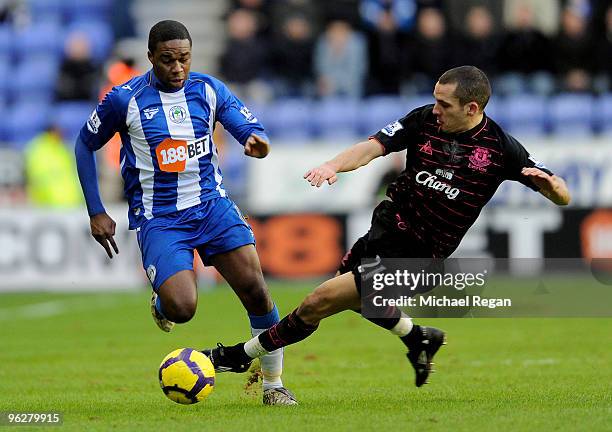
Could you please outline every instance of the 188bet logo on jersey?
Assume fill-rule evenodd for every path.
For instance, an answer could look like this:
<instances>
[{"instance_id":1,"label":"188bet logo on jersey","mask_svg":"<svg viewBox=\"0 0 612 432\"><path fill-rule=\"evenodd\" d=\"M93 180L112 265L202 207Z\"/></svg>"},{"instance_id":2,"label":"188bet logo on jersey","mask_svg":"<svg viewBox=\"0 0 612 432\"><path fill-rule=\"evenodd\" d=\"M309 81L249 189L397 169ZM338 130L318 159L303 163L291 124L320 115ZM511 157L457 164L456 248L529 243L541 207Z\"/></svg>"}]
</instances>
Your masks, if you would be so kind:
<instances>
[{"instance_id":1,"label":"188bet logo on jersey","mask_svg":"<svg viewBox=\"0 0 612 432\"><path fill-rule=\"evenodd\" d=\"M157 160L161 171L170 172L184 172L186 165L186 160L194 158L198 158L207 154L210 152L210 135L204 137L194 141L177 140L171 138L167 138L160 143L156 149Z\"/></svg>"}]
</instances>

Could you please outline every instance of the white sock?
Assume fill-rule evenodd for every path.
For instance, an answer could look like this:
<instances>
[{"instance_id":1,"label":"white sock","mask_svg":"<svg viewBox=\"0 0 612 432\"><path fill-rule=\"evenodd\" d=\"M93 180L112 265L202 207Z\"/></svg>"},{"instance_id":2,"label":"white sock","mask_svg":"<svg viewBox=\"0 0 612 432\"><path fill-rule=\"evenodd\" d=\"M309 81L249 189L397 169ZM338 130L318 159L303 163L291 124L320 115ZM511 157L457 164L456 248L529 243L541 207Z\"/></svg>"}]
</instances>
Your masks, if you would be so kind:
<instances>
[{"instance_id":1,"label":"white sock","mask_svg":"<svg viewBox=\"0 0 612 432\"><path fill-rule=\"evenodd\" d=\"M247 355L253 358L258 358L269 353L265 350L259 341L258 336L255 336L244 344L244 349Z\"/></svg>"},{"instance_id":2,"label":"white sock","mask_svg":"<svg viewBox=\"0 0 612 432\"><path fill-rule=\"evenodd\" d=\"M257 336L268 329L259 329L251 328L251 332L254 337L252 339L245 343L244 349L247 354L252 357L260 357L260 361L263 377L263 389L276 388L283 386L281 378L283 366L283 348L281 348L271 352L267 352L261 345Z\"/></svg>"},{"instance_id":3,"label":"white sock","mask_svg":"<svg viewBox=\"0 0 612 432\"><path fill-rule=\"evenodd\" d=\"M413 324L411 318L403 312L401 312L401 316L398 323L390 330L392 334L402 337L408 335L413 328Z\"/></svg>"}]
</instances>

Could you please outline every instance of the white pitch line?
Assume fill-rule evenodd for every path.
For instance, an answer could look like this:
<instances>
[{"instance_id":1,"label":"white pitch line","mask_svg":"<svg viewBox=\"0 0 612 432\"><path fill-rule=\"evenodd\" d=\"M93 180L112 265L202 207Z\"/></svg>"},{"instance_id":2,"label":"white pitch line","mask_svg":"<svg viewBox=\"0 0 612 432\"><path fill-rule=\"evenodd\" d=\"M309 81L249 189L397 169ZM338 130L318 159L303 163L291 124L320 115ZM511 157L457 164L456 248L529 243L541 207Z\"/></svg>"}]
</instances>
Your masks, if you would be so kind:
<instances>
[{"instance_id":1,"label":"white pitch line","mask_svg":"<svg viewBox=\"0 0 612 432\"><path fill-rule=\"evenodd\" d=\"M519 361L512 359L506 359L499 361L486 361L478 360L472 361L468 363L470 366L477 367L496 365L511 366L517 364L519 364L524 367L553 365L557 365L561 362L559 359L553 358L543 358L539 359L527 359Z\"/></svg>"},{"instance_id":2,"label":"white pitch line","mask_svg":"<svg viewBox=\"0 0 612 432\"><path fill-rule=\"evenodd\" d=\"M118 302L114 299L108 298L98 298L94 301L84 298L75 298L77 299L46 301L47 302L34 303L16 307L0 308L0 322L5 321L23 319L27 320L32 319L46 318L74 312L92 309L100 309L113 306Z\"/></svg>"},{"instance_id":3,"label":"white pitch line","mask_svg":"<svg viewBox=\"0 0 612 432\"><path fill-rule=\"evenodd\" d=\"M13 308L6 308L0 309L0 321L23 318L28 319L32 319L48 317L62 314L66 309L67 301L48 301L45 302L30 304Z\"/></svg>"}]
</instances>

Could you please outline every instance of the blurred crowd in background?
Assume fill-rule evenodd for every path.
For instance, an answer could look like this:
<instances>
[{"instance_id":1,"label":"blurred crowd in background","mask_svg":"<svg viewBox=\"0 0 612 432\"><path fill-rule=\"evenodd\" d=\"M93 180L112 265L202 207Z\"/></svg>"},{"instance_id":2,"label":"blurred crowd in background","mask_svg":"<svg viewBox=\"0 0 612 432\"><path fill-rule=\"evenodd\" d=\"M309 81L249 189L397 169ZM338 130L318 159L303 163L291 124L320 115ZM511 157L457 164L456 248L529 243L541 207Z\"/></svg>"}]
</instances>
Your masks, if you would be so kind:
<instances>
[{"instance_id":1,"label":"blurred crowd in background","mask_svg":"<svg viewBox=\"0 0 612 432\"><path fill-rule=\"evenodd\" d=\"M251 0L234 0L227 16L228 44L221 58L221 74L249 99L272 98L291 96L322 97L335 95L355 97L384 94L395 95L429 94L439 74L455 65L470 64L483 69L493 81L496 93L505 94L526 91L547 95L558 91L603 93L610 90L612 71L612 8L609 1L585 0L349 0L327 1L286 0L280 1Z\"/></svg>"},{"instance_id":2,"label":"blurred crowd in background","mask_svg":"<svg viewBox=\"0 0 612 432\"><path fill-rule=\"evenodd\" d=\"M431 102L432 87L441 73L454 66L472 63L490 76L495 96L486 112L513 133L542 135L572 133L599 134L612 132L612 0L225 0L222 43L216 62L200 72L215 74L252 107L273 138L289 145L315 139L366 136L418 105ZM0 162L0 202L14 199L5 186L17 183L74 191L61 184L62 172L73 168L72 147L76 135L100 98L110 89L149 68L120 46L121 39L140 37L139 50L145 53L148 28L138 28L133 11L136 0L0 0ZM117 179L119 142L116 136L99 157L101 178ZM67 205L82 202L78 193L30 193L30 200L46 206L60 195ZM226 160L226 178L244 179L244 170L239 159ZM27 171L20 181L15 161L21 157ZM120 197L120 186L113 180L109 197ZM182 7L179 0L168 5L168 11ZM75 183L76 176L64 181Z\"/></svg>"}]
</instances>

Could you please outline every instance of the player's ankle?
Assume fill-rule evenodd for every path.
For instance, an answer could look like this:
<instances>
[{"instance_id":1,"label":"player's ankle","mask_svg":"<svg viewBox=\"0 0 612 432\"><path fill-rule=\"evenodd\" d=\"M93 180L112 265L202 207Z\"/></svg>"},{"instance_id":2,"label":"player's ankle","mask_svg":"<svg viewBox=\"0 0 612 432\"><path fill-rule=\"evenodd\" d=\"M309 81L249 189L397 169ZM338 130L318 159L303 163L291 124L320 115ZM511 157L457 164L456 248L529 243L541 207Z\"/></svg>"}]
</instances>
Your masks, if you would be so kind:
<instances>
[{"instance_id":1,"label":"player's ankle","mask_svg":"<svg viewBox=\"0 0 612 432\"><path fill-rule=\"evenodd\" d=\"M262 385L264 390L283 387L283 384L280 376L279 375L269 376L265 373L263 373L263 381Z\"/></svg>"},{"instance_id":2,"label":"player's ankle","mask_svg":"<svg viewBox=\"0 0 612 432\"><path fill-rule=\"evenodd\" d=\"M261 345L259 341L258 337L255 337L245 343L240 343L232 347L228 347L232 350L232 353L240 358L240 360L244 362L254 360L252 359L258 358L268 353Z\"/></svg>"},{"instance_id":3,"label":"player's ankle","mask_svg":"<svg viewBox=\"0 0 612 432\"><path fill-rule=\"evenodd\" d=\"M420 326L415 324L414 324L410 332L405 336L399 338L409 349L413 347L421 342L423 338L423 334Z\"/></svg>"}]
</instances>

